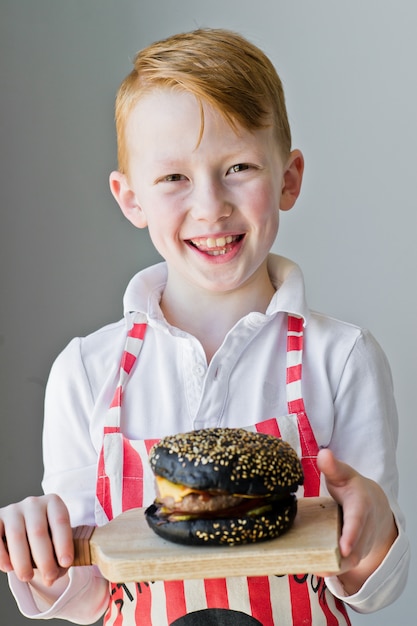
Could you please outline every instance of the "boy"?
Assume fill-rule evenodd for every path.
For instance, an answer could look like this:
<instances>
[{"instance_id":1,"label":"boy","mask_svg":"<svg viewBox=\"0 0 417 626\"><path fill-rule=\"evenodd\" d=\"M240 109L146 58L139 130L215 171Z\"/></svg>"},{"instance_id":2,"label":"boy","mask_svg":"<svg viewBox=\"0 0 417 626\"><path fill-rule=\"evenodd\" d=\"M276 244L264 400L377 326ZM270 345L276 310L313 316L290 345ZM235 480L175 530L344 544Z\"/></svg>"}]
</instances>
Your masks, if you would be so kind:
<instances>
[{"instance_id":1,"label":"boy","mask_svg":"<svg viewBox=\"0 0 417 626\"><path fill-rule=\"evenodd\" d=\"M395 456L397 422L389 368L379 346L368 332L308 310L301 272L293 262L269 253L278 231L279 211L291 210L300 192L304 165L301 152L293 150L281 83L269 59L257 48L233 32L206 29L172 37L138 53L134 69L121 85L116 104L119 170L110 175L111 190L125 216L138 228L148 227L152 241L166 262L137 273L128 286L124 300L125 318L85 338L73 340L53 365L46 395L44 441L45 473L43 485L46 495L5 507L0 513L0 530L6 541L0 545L0 568L9 573L11 587L24 614L40 618L61 617L77 623L92 623L106 611L105 624L350 624L344 602L360 612L374 611L395 600L406 582L409 553L402 515L398 507ZM107 584L94 568L72 568L71 525L105 523L124 510L149 504L154 499L153 480L145 460L150 446L163 435L211 426L242 426L282 436L294 446L301 457L305 474L304 497L329 493L343 506L342 573L337 577L320 574L127 584Z\"/></svg>"}]
</instances>

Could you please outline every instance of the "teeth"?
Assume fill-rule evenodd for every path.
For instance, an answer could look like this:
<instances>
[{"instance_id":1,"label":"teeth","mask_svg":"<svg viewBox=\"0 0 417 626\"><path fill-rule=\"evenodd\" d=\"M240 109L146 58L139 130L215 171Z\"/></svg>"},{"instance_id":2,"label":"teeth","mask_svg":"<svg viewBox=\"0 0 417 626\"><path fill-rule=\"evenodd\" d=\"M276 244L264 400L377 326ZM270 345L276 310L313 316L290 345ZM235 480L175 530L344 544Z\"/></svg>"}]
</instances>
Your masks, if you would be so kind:
<instances>
[{"instance_id":1,"label":"teeth","mask_svg":"<svg viewBox=\"0 0 417 626\"><path fill-rule=\"evenodd\" d=\"M209 249L216 248L224 248L225 245L233 242L236 238L232 236L225 236L227 237L212 238L210 237L205 240L200 239L196 241L192 240L195 246L199 248L203 248L205 247Z\"/></svg>"}]
</instances>

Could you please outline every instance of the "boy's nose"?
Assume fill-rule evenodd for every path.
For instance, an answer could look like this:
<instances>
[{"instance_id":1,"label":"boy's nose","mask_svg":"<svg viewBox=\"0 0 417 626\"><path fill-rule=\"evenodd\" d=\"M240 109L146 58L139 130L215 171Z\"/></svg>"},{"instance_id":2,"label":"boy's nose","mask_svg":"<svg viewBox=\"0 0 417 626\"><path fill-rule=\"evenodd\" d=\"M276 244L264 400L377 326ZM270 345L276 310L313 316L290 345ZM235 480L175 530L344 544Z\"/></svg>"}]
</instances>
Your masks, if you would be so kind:
<instances>
[{"instance_id":1,"label":"boy's nose","mask_svg":"<svg viewBox=\"0 0 417 626\"><path fill-rule=\"evenodd\" d=\"M191 200L191 213L193 218L197 220L204 220L213 223L230 216L233 210L233 205L226 193L221 184L210 182L200 186L194 190Z\"/></svg>"}]
</instances>

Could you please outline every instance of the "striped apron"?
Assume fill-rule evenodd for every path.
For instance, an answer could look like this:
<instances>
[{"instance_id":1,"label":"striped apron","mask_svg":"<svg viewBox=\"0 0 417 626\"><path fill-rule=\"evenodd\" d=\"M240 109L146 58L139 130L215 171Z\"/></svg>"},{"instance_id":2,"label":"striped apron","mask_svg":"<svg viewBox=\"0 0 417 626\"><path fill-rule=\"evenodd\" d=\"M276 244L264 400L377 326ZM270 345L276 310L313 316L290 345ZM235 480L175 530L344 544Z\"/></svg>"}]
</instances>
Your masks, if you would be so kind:
<instances>
[{"instance_id":1,"label":"striped apron","mask_svg":"<svg viewBox=\"0 0 417 626\"><path fill-rule=\"evenodd\" d=\"M104 619L105 626L235 626L320 625L333 626L350 624L344 604L333 596L326 587L324 579L313 575L301 573L289 576L264 576L182 581L149 581L123 584L110 583L110 600ZM155 496L153 474L148 463L149 450L157 440L128 440L119 429L124 386L143 345L147 326L143 315L137 314L128 335L120 367L120 378L107 417L98 465L96 500L96 520L100 526L126 510L151 504ZM286 381L288 414L282 417L269 419L253 425L246 425L247 429L281 437L292 445L300 457L304 473L304 484L296 495L300 497L312 497L320 495L320 475L316 463L318 446L306 413L301 391L303 340L303 318L288 315Z\"/></svg>"}]
</instances>

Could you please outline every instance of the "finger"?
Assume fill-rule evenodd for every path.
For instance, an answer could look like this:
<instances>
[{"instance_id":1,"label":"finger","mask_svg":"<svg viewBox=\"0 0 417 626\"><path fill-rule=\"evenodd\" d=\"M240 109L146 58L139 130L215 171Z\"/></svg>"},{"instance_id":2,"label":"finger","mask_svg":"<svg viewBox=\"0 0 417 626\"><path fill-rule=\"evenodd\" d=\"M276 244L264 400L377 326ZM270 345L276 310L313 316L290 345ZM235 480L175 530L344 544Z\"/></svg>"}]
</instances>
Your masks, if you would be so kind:
<instances>
[{"instance_id":1,"label":"finger","mask_svg":"<svg viewBox=\"0 0 417 626\"><path fill-rule=\"evenodd\" d=\"M66 571L73 561L73 544L72 533L68 511L64 503L58 496L51 495L44 498L45 508L36 506L33 512L28 516L27 529L28 538L33 558L45 584L50 585Z\"/></svg>"},{"instance_id":2,"label":"finger","mask_svg":"<svg viewBox=\"0 0 417 626\"><path fill-rule=\"evenodd\" d=\"M368 523L368 514L369 508L363 506L361 498L354 494L346 500L344 507L342 533L340 540L340 550L343 557L355 561L356 557L362 555L366 542L366 537L370 535L366 531Z\"/></svg>"},{"instance_id":3,"label":"finger","mask_svg":"<svg viewBox=\"0 0 417 626\"><path fill-rule=\"evenodd\" d=\"M12 571L13 568L10 560L5 533L4 525L0 520L0 539L1 537L0 546L0 570L6 573Z\"/></svg>"},{"instance_id":4,"label":"finger","mask_svg":"<svg viewBox=\"0 0 417 626\"><path fill-rule=\"evenodd\" d=\"M39 571L46 585L52 584L59 577L59 567L56 559L47 516L45 509L34 506L32 510L28 506L28 514L26 518L26 527L27 537L34 564Z\"/></svg>"},{"instance_id":5,"label":"finger","mask_svg":"<svg viewBox=\"0 0 417 626\"><path fill-rule=\"evenodd\" d=\"M66 568L70 567L74 559L74 547L72 530L68 510L63 501L59 498L51 498L48 504L48 508L47 512L50 531L54 548L55 555L58 563L61 567Z\"/></svg>"},{"instance_id":6,"label":"finger","mask_svg":"<svg viewBox=\"0 0 417 626\"><path fill-rule=\"evenodd\" d=\"M364 496L359 474L350 466L338 460L329 449L324 449L319 452L318 459L318 466L325 476L327 487L331 495L339 502L343 510L342 531L339 543L343 569L345 571L357 565L362 550L363 536L366 525L367 509L362 502Z\"/></svg>"},{"instance_id":7,"label":"finger","mask_svg":"<svg viewBox=\"0 0 417 626\"><path fill-rule=\"evenodd\" d=\"M19 580L23 582L27 582L31 580L33 576L33 564L30 549L28 543L25 524L23 516L18 515L13 518L13 521L5 523L4 528L4 539L2 542L2 547L8 555L5 559L7 571L14 571Z\"/></svg>"}]
</instances>

